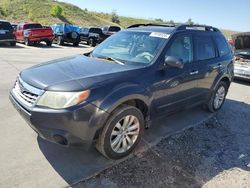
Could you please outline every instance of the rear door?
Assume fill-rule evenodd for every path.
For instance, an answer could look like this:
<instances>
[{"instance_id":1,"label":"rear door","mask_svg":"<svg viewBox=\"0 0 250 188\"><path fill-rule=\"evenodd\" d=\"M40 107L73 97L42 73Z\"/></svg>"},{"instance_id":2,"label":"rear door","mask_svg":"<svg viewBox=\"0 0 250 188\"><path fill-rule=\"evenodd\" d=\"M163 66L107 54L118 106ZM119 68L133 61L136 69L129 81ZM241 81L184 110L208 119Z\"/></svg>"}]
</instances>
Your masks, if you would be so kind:
<instances>
[{"instance_id":1,"label":"rear door","mask_svg":"<svg viewBox=\"0 0 250 188\"><path fill-rule=\"evenodd\" d=\"M87 28L82 28L81 30L80 39L85 41L86 40L88 39L89 31L89 29Z\"/></svg>"},{"instance_id":2,"label":"rear door","mask_svg":"<svg viewBox=\"0 0 250 188\"><path fill-rule=\"evenodd\" d=\"M20 40L24 40L23 37L23 25L19 25L18 24L16 33L15 36L16 34L16 39L20 41Z\"/></svg>"},{"instance_id":3,"label":"rear door","mask_svg":"<svg viewBox=\"0 0 250 188\"><path fill-rule=\"evenodd\" d=\"M194 36L195 58L195 63L197 66L199 70L198 75L197 73L198 78L197 83L198 81L198 88L197 92L199 92L199 97L201 100L205 100L210 92L213 84L215 80L218 76L225 65L225 62L220 58L220 54L225 53L229 53L229 48L227 49L220 49L222 50L218 52L215 38L211 35L207 34L205 35L198 35ZM223 50L227 50L224 53Z\"/></svg>"},{"instance_id":4,"label":"rear door","mask_svg":"<svg viewBox=\"0 0 250 188\"><path fill-rule=\"evenodd\" d=\"M205 34L197 35L197 33L194 37L194 55L195 63L197 67L198 71L197 76L197 82L198 86L197 90L198 96L200 100L205 100L206 97L209 93L211 87L214 81L214 80L218 73L217 70L217 64L218 60L217 59L218 55L216 51L215 44L211 35Z\"/></svg>"}]
</instances>

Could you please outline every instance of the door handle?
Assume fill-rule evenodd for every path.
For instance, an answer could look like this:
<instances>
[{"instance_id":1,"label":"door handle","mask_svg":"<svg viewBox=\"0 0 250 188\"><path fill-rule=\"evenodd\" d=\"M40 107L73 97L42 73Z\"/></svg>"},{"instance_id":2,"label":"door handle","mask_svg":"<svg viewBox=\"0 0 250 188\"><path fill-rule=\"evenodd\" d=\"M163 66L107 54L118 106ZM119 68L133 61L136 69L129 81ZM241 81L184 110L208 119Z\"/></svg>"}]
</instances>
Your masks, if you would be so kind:
<instances>
[{"instance_id":1,"label":"door handle","mask_svg":"<svg viewBox=\"0 0 250 188\"><path fill-rule=\"evenodd\" d=\"M198 70L197 70L195 71L193 71L188 74L193 75L200 73L199 72Z\"/></svg>"},{"instance_id":2,"label":"door handle","mask_svg":"<svg viewBox=\"0 0 250 188\"><path fill-rule=\"evenodd\" d=\"M213 69L217 69L223 67L223 65L222 64L218 64L218 65L213 67Z\"/></svg>"}]
</instances>

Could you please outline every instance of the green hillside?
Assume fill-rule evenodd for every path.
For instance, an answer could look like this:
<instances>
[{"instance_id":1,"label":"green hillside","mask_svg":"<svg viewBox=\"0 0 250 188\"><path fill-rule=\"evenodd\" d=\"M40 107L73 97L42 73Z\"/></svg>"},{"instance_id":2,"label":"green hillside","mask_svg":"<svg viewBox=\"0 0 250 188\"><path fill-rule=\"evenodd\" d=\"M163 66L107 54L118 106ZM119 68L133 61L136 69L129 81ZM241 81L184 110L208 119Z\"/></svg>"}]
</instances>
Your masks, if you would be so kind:
<instances>
[{"instance_id":1,"label":"green hillside","mask_svg":"<svg viewBox=\"0 0 250 188\"><path fill-rule=\"evenodd\" d=\"M50 25L55 23L66 22L83 26L84 25L91 25L95 26L104 25L109 25L114 23L108 21L98 17L88 12L83 10L76 6L70 4L49 0L0 0L0 19L5 19L14 22L21 22L28 21L39 22L45 25ZM53 6L58 4L63 10L63 14L61 18L54 17L50 14L50 10L52 6Z\"/></svg>"},{"instance_id":2,"label":"green hillside","mask_svg":"<svg viewBox=\"0 0 250 188\"><path fill-rule=\"evenodd\" d=\"M71 4L56 1L52 0L0 0L0 19L8 20L12 22L24 22L26 21L39 22L44 25L51 25L55 23L67 22L81 26L92 26L113 25L117 25L111 21L111 14L105 13L94 12L83 10L78 7ZM138 23L161 23L163 22L158 22L154 20L143 19L119 16L119 21L120 21L119 25L124 28L130 25ZM50 13L51 7L56 6L54 5L59 5L63 11L62 16L58 17L52 16ZM237 32L227 30L222 30L226 37L228 37Z\"/></svg>"}]
</instances>

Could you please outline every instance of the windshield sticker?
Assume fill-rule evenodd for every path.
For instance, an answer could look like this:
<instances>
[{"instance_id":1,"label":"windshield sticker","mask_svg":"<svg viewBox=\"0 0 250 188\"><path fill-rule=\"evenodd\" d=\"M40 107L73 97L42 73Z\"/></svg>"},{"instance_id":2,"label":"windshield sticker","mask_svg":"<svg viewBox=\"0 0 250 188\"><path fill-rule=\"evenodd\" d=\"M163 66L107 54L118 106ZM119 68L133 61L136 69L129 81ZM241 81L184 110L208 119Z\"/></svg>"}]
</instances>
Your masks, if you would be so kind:
<instances>
[{"instance_id":1,"label":"windshield sticker","mask_svg":"<svg viewBox=\"0 0 250 188\"><path fill-rule=\"evenodd\" d=\"M170 35L168 34L156 32L153 32L148 36L152 37L156 37L161 38L168 39Z\"/></svg>"}]
</instances>

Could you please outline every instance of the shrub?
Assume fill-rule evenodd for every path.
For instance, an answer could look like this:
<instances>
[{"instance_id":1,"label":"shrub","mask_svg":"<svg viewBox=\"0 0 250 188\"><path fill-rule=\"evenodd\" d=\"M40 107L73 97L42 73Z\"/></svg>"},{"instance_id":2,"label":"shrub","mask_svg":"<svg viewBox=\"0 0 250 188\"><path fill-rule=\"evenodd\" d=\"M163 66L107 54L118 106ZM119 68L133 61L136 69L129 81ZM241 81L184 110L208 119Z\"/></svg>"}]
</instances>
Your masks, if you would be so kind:
<instances>
[{"instance_id":1,"label":"shrub","mask_svg":"<svg viewBox=\"0 0 250 188\"><path fill-rule=\"evenodd\" d=\"M5 12L0 6L0 16L6 16Z\"/></svg>"},{"instance_id":2,"label":"shrub","mask_svg":"<svg viewBox=\"0 0 250 188\"><path fill-rule=\"evenodd\" d=\"M163 22L163 19L159 18L156 18L155 21L158 22Z\"/></svg>"},{"instance_id":3,"label":"shrub","mask_svg":"<svg viewBox=\"0 0 250 188\"><path fill-rule=\"evenodd\" d=\"M52 7L50 11L51 15L57 17L61 17L62 15L63 10L62 9L59 5L56 5L52 6Z\"/></svg>"},{"instance_id":4,"label":"shrub","mask_svg":"<svg viewBox=\"0 0 250 188\"><path fill-rule=\"evenodd\" d=\"M190 17L186 23L190 25L193 25L194 23Z\"/></svg>"}]
</instances>

